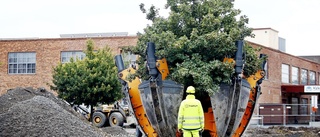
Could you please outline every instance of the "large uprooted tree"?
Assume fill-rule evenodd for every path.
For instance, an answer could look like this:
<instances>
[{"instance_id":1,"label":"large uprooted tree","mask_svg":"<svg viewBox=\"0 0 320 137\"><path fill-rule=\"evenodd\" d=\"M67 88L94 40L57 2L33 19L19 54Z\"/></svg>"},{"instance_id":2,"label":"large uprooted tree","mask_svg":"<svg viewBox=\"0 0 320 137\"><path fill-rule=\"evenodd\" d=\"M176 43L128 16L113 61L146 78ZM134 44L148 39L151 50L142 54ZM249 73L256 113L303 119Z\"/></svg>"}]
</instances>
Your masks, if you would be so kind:
<instances>
[{"instance_id":1,"label":"large uprooted tree","mask_svg":"<svg viewBox=\"0 0 320 137\"><path fill-rule=\"evenodd\" d=\"M223 62L224 57L234 57L237 49L234 43L238 40L242 40L246 37L251 35L252 30L246 26L248 19L246 16L240 16L240 10L233 8L233 3L226 0L167 0L166 8L170 10L169 17L165 18L158 14L159 9L153 6L146 10L143 3L140 6L141 12L146 13L147 19L152 20L152 25L145 28L144 33L140 33L138 43L136 47L125 47L124 50L130 50L134 53L140 55L138 62L139 68L135 76L138 76L145 80L149 78L144 64L146 60L145 50L147 42L154 42L156 45L156 56L159 58L166 58L169 66L170 74L169 78L184 85L185 87L191 85L195 86L200 93L207 93L211 94L219 90L220 83L230 83L234 72L233 64ZM259 59L257 52L260 49L255 49L245 43L246 62L243 74L246 76L252 75L258 70L263 59Z\"/></svg>"}]
</instances>

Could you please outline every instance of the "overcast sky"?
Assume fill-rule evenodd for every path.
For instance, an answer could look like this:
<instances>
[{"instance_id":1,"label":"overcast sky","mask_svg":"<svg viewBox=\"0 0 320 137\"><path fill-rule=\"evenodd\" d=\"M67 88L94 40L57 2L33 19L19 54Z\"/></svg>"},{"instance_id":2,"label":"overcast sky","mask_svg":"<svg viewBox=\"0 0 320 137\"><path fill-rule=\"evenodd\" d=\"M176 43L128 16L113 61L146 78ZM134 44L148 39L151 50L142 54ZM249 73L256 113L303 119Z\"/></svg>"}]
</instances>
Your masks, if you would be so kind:
<instances>
[{"instance_id":1,"label":"overcast sky","mask_svg":"<svg viewBox=\"0 0 320 137\"><path fill-rule=\"evenodd\" d=\"M163 8L167 0L76 0L2 0L0 3L0 38L24 38L28 37L51 38L57 38L61 34L90 33L119 32L127 32L132 35L138 32L142 32L146 25L152 23L145 19L145 15L139 10L139 4L144 3L148 6L153 4L160 8ZM249 27L256 28L264 28L269 27L279 31L279 36L286 39L287 53L295 55L320 55L319 45L317 40L319 36L320 28L320 0L234 0L235 8L242 10L242 15L247 15L249 19ZM163 16L168 16L168 11L161 9L159 14Z\"/></svg>"}]
</instances>

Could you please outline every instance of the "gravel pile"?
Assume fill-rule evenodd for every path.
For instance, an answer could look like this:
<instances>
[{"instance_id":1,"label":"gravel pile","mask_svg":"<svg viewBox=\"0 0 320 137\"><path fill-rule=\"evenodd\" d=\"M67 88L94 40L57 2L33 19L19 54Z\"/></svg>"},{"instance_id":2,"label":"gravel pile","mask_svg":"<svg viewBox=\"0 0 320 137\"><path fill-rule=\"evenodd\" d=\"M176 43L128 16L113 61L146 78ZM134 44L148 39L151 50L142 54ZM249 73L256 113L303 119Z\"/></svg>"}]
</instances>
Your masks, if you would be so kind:
<instances>
[{"instance_id":1,"label":"gravel pile","mask_svg":"<svg viewBox=\"0 0 320 137\"><path fill-rule=\"evenodd\" d=\"M120 127L104 127L99 129L108 134L107 136L110 137L136 137L135 134L135 129L129 128L131 129L128 129ZM130 130L130 133L127 131Z\"/></svg>"},{"instance_id":2,"label":"gravel pile","mask_svg":"<svg viewBox=\"0 0 320 137\"><path fill-rule=\"evenodd\" d=\"M93 126L85 119L81 115L77 113L64 101L58 98L54 95L44 89L22 88L10 89L6 94L0 96L0 136L3 137L21 136L38 137L57 136L80 137L100 137L133 136L120 127L108 128L108 127L99 129Z\"/></svg>"}]
</instances>

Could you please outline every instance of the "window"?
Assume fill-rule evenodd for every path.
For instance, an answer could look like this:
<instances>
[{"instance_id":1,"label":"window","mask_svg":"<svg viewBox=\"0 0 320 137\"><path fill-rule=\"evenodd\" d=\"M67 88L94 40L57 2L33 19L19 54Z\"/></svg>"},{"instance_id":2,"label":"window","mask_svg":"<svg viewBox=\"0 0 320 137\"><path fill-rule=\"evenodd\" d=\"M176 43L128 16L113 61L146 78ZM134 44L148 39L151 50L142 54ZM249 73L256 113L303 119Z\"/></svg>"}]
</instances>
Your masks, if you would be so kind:
<instances>
[{"instance_id":1,"label":"window","mask_svg":"<svg viewBox=\"0 0 320 137\"><path fill-rule=\"evenodd\" d=\"M289 83L289 65L283 64L282 65L282 83Z\"/></svg>"},{"instance_id":2,"label":"window","mask_svg":"<svg viewBox=\"0 0 320 137\"><path fill-rule=\"evenodd\" d=\"M309 72L305 69L301 69L301 84L307 85L307 72Z\"/></svg>"},{"instance_id":3,"label":"window","mask_svg":"<svg viewBox=\"0 0 320 137\"><path fill-rule=\"evenodd\" d=\"M36 53L32 52L26 52L24 53L9 53L8 56L8 73L11 74L35 74L36 70Z\"/></svg>"},{"instance_id":4,"label":"window","mask_svg":"<svg viewBox=\"0 0 320 137\"><path fill-rule=\"evenodd\" d=\"M301 98L301 103L300 114L308 114L308 99L306 98Z\"/></svg>"},{"instance_id":5,"label":"window","mask_svg":"<svg viewBox=\"0 0 320 137\"><path fill-rule=\"evenodd\" d=\"M299 74L299 68L295 67L292 67L292 72L291 77L293 85L294 84L299 84L299 78L298 80Z\"/></svg>"},{"instance_id":6,"label":"window","mask_svg":"<svg viewBox=\"0 0 320 137\"><path fill-rule=\"evenodd\" d=\"M318 83L320 86L320 73L318 73Z\"/></svg>"},{"instance_id":7,"label":"window","mask_svg":"<svg viewBox=\"0 0 320 137\"><path fill-rule=\"evenodd\" d=\"M315 76L317 74L313 71L309 71L309 84L314 85L316 84L315 78L316 80Z\"/></svg>"},{"instance_id":8,"label":"window","mask_svg":"<svg viewBox=\"0 0 320 137\"><path fill-rule=\"evenodd\" d=\"M265 75L264 79L268 79L268 62L266 62L264 67Z\"/></svg>"},{"instance_id":9,"label":"window","mask_svg":"<svg viewBox=\"0 0 320 137\"><path fill-rule=\"evenodd\" d=\"M70 59L73 58L74 60L79 59L79 60L83 60L85 56L85 53L81 51L62 51L61 54L61 62L64 63L70 62Z\"/></svg>"}]
</instances>

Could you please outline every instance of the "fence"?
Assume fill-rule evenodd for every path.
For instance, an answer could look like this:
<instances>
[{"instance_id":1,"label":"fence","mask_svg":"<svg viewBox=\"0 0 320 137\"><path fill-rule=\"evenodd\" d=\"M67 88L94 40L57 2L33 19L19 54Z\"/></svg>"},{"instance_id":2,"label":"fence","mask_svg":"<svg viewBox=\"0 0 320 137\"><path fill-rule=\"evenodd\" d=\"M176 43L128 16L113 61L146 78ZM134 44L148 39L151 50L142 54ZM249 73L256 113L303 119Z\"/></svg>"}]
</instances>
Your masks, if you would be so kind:
<instances>
[{"instance_id":1,"label":"fence","mask_svg":"<svg viewBox=\"0 0 320 137\"><path fill-rule=\"evenodd\" d=\"M296 125L310 125L313 123L319 123L319 127L320 125L320 113L313 108L312 108L310 104L259 104L257 109L258 109L257 113L256 114L258 115L254 115L251 120L251 123L261 125Z\"/></svg>"}]
</instances>

